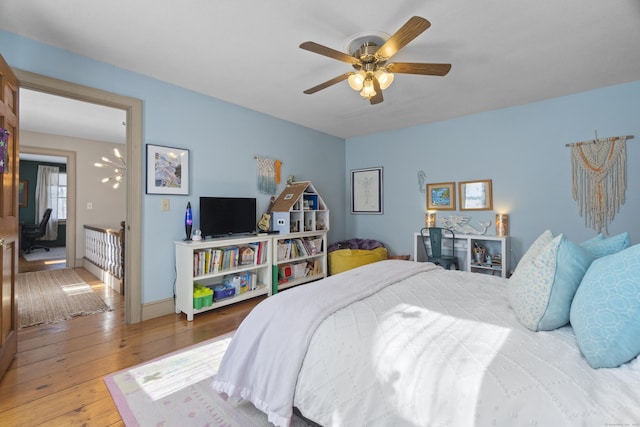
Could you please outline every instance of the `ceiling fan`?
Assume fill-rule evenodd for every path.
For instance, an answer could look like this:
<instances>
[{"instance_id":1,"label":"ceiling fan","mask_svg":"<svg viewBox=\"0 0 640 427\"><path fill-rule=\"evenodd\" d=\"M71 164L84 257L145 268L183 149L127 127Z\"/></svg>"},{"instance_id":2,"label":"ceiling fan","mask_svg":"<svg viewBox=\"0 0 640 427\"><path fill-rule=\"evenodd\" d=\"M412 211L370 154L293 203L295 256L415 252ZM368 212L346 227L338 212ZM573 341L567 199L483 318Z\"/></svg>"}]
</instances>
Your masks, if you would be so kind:
<instances>
[{"instance_id":1,"label":"ceiling fan","mask_svg":"<svg viewBox=\"0 0 640 427\"><path fill-rule=\"evenodd\" d=\"M387 64L386 62L401 49L431 26L430 22L422 17L414 16L407 21L398 31L380 45L378 40L374 37L374 41L366 41L361 38L357 40L363 40L359 48L350 55L310 41L300 44L300 48L351 64L355 68L356 72L347 72L325 82L304 91L305 94L312 94L345 80L347 80L351 88L359 92L363 99L368 99L372 105L383 102L382 91L390 85L394 78L394 73L445 76L451 68L451 64L415 63L400 62Z\"/></svg>"}]
</instances>

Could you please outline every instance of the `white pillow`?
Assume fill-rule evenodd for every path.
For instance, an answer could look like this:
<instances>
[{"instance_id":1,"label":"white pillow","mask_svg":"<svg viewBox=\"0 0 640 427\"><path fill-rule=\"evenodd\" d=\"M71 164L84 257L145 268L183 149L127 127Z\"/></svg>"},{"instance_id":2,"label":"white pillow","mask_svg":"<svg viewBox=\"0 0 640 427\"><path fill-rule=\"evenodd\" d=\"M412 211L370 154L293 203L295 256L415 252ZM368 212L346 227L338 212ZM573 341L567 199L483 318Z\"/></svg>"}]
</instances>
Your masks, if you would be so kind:
<instances>
[{"instance_id":1,"label":"white pillow","mask_svg":"<svg viewBox=\"0 0 640 427\"><path fill-rule=\"evenodd\" d=\"M566 325L569 321L571 303L578 287L593 258L587 250L569 240L561 234L545 244L551 234L550 230L546 231L536 241L523 257L513 275L509 280L508 293L510 304L519 321L529 329L535 331L552 330Z\"/></svg>"}]
</instances>

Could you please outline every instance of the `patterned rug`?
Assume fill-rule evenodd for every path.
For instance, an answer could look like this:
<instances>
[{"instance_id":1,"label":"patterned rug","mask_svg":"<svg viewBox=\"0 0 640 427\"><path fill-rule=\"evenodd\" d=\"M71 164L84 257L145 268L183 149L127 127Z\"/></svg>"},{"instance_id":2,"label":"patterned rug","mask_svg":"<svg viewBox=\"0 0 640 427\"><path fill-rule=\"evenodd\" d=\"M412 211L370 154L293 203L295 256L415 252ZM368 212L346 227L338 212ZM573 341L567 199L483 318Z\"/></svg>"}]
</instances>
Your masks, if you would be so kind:
<instances>
[{"instance_id":1,"label":"patterned rug","mask_svg":"<svg viewBox=\"0 0 640 427\"><path fill-rule=\"evenodd\" d=\"M149 362L106 376L104 380L126 426L199 426L250 427L273 426L267 420L266 415L258 410L249 402L234 403L222 399L211 387L214 375L233 334L230 333L167 355ZM291 425L297 427L308 426L301 418L294 417Z\"/></svg>"},{"instance_id":2,"label":"patterned rug","mask_svg":"<svg viewBox=\"0 0 640 427\"><path fill-rule=\"evenodd\" d=\"M18 299L18 322L20 328L68 320L78 316L90 315L100 313L110 309L92 288L77 275L72 268L22 273L18 274L16 280L16 291Z\"/></svg>"}]
</instances>

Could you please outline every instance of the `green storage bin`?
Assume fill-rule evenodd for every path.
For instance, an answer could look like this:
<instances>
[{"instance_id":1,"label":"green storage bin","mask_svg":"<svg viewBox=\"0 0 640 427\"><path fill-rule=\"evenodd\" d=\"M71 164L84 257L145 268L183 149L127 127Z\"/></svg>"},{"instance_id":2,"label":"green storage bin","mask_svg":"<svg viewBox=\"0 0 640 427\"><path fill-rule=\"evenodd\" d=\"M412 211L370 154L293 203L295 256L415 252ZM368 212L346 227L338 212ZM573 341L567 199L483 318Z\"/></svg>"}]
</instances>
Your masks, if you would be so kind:
<instances>
[{"instance_id":1,"label":"green storage bin","mask_svg":"<svg viewBox=\"0 0 640 427\"><path fill-rule=\"evenodd\" d=\"M210 307L213 303L213 291L209 288L195 283L194 288L194 309L200 309L204 307Z\"/></svg>"}]
</instances>

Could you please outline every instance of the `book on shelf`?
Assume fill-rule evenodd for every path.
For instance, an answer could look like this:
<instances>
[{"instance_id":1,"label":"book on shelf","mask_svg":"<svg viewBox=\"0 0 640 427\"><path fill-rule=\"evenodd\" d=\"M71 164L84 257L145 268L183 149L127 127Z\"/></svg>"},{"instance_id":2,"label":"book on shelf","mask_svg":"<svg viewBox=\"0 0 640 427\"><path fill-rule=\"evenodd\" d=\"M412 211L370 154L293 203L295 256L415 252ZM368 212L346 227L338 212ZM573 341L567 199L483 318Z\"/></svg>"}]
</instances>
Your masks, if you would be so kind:
<instances>
[{"instance_id":1,"label":"book on shelf","mask_svg":"<svg viewBox=\"0 0 640 427\"><path fill-rule=\"evenodd\" d=\"M254 264L257 265L262 264L266 262L267 253L266 248L267 242L263 241L252 243L249 246L253 248L255 252Z\"/></svg>"},{"instance_id":2,"label":"book on shelf","mask_svg":"<svg viewBox=\"0 0 640 427\"><path fill-rule=\"evenodd\" d=\"M267 248L268 242L263 241L248 244L245 246L236 246L217 248L210 248L194 250L193 255L193 268L194 276L198 276L215 273L235 268L239 266L252 265L260 265L267 262Z\"/></svg>"},{"instance_id":3,"label":"book on shelf","mask_svg":"<svg viewBox=\"0 0 640 427\"><path fill-rule=\"evenodd\" d=\"M262 243L265 243L263 242L255 242L249 244L249 247L253 250L254 254L253 263L254 265L258 265L262 263L261 261L262 251Z\"/></svg>"},{"instance_id":4,"label":"book on shelf","mask_svg":"<svg viewBox=\"0 0 640 427\"><path fill-rule=\"evenodd\" d=\"M276 246L278 262L294 258L316 255L322 251L322 238L317 238L310 237L306 238L298 238L283 240L279 240Z\"/></svg>"}]
</instances>

